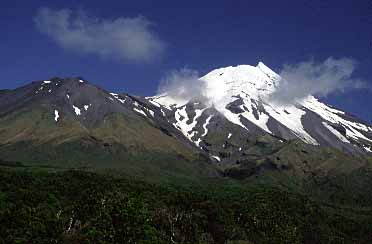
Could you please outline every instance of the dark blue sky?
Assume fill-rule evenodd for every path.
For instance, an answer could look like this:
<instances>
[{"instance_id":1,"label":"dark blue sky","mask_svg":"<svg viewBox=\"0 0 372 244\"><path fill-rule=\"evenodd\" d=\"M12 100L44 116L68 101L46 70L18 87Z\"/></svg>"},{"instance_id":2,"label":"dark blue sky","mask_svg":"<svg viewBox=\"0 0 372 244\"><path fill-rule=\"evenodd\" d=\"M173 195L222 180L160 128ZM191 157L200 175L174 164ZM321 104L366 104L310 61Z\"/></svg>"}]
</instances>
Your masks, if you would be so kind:
<instances>
[{"instance_id":1,"label":"dark blue sky","mask_svg":"<svg viewBox=\"0 0 372 244\"><path fill-rule=\"evenodd\" d=\"M256 65L259 60L278 72L284 63L295 63L313 58L317 60L324 60L331 56L338 58L343 57L352 58L359 62L354 76L372 84L372 0L329 1L325 0L267 1L228 0L224 1L211 0L195 1L147 1L143 0L129 1L106 1L90 0L77 2L72 0L54 1L34 1L2 0L0 12L0 28L1 32L0 45L0 88L14 88L34 80L46 79L52 77L82 76L86 79L108 90L126 92L139 95L152 95L156 92L159 80L169 71L186 67L197 70L202 75L215 68L240 64L249 64ZM40 6L57 10L62 9L82 10L89 15L105 19L115 19L121 17L133 18L142 15L155 24L150 28L165 44L164 52L160 59L153 62L122 62L117 60L103 59L95 55L78 53L62 48L49 38L38 31L33 20ZM342 94L331 95L326 100L330 103L353 113L366 120L372 122L372 93L367 90L358 90Z\"/></svg>"}]
</instances>

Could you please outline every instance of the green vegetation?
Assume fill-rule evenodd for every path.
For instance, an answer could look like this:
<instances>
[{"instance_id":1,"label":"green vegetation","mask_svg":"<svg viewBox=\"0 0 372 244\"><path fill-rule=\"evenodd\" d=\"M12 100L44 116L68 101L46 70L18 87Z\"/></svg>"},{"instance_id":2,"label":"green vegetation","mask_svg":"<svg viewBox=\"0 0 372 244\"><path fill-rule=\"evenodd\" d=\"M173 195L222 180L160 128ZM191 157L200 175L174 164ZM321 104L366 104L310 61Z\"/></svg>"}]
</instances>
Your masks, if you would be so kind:
<instances>
[{"instance_id":1,"label":"green vegetation","mask_svg":"<svg viewBox=\"0 0 372 244\"><path fill-rule=\"evenodd\" d=\"M229 181L207 182L203 184L152 184L141 181L114 177L110 175L85 172L81 171L40 172L21 170L1 169L0 175L0 243L191 243L271 243L372 243L372 210L366 207L357 211L325 205L311 199L305 195L265 185L249 184L243 185Z\"/></svg>"},{"instance_id":2,"label":"green vegetation","mask_svg":"<svg viewBox=\"0 0 372 244\"><path fill-rule=\"evenodd\" d=\"M53 110L46 106L34 106L0 117L0 243L177 243L190 244L225 243L229 244L322 243L372 243L372 158L348 155L337 150L312 146L297 140L283 142L272 136L247 137L242 141L232 141L221 149L226 140L226 131L238 132L235 127L208 133L207 142L211 144L211 155L230 157L240 144L246 145L241 152L241 157L232 157L229 163L212 163L207 160L208 155L198 152L157 128L151 121L146 122L136 115L108 113L97 127L92 125L96 122L82 119L76 120L63 116L55 124Z\"/></svg>"}]
</instances>

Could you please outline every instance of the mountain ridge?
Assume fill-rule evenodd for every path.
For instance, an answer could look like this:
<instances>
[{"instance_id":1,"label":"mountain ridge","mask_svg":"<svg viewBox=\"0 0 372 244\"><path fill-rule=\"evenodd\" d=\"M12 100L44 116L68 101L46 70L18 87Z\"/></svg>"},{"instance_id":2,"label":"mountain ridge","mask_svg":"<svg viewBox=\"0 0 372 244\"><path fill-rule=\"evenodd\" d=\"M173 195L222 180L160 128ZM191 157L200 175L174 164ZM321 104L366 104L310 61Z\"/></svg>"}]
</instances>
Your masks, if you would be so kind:
<instances>
[{"instance_id":1,"label":"mountain ridge","mask_svg":"<svg viewBox=\"0 0 372 244\"><path fill-rule=\"evenodd\" d=\"M280 80L280 76L260 62L256 67L248 65L241 65L234 67L221 68L214 70L199 79L207 84L203 95L208 99L206 107L214 107L221 113L231 122L240 126L244 129L249 130L246 126L253 127L258 127L258 130L263 130L270 134L288 139L299 138L305 142L316 145L320 144L333 147L351 152L359 151L353 148L345 143L356 144L361 141L363 150L369 152L371 145L372 127L367 124L361 124L359 120L351 117L344 112L328 106L322 103L313 96L309 96L302 101L292 104L281 105L270 102L269 97L275 90ZM179 99L163 94L148 99L170 110L172 106L181 108L189 101L186 99ZM305 129L302 119L305 115L309 120L316 121L318 128L311 128L308 122ZM346 142L342 144L337 145L328 138L324 138L324 135L338 141Z\"/></svg>"},{"instance_id":2,"label":"mountain ridge","mask_svg":"<svg viewBox=\"0 0 372 244\"><path fill-rule=\"evenodd\" d=\"M372 127L335 108L329 106L312 97L299 104L283 106L272 105L262 96L270 94L278 84L280 76L260 62L257 67L245 65L214 70L201 78L199 82L205 82L207 90L203 99L196 98L184 99L174 98L166 94L149 97L134 96L126 93L112 93L96 86L80 77L63 79L59 78L34 82L16 89L0 92L0 159L9 162L49 162L54 166L63 165L64 160L71 166L127 169L132 167L134 172L146 175L149 166L162 168L166 158L182 168L181 172L206 172L206 176L224 176L242 179L268 171L277 170L286 174L290 172L300 177L318 172L344 172L369 165L368 159L362 159L371 153Z\"/></svg>"}]
</instances>

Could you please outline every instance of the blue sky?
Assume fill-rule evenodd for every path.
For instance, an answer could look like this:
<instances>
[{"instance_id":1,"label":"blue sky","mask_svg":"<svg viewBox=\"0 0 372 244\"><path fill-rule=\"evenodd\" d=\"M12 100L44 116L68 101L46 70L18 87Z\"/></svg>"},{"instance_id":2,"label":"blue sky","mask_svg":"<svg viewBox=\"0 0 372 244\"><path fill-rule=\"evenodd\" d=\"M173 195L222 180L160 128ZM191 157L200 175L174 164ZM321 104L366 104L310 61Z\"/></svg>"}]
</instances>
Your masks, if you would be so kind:
<instances>
[{"instance_id":1,"label":"blue sky","mask_svg":"<svg viewBox=\"0 0 372 244\"><path fill-rule=\"evenodd\" d=\"M14 88L32 81L55 77L82 76L86 79L108 90L126 92L138 95L152 95L156 92L160 80L170 71L185 68L197 70L201 76L215 68L240 64L256 65L260 60L279 73L284 64L294 64L311 59L321 62L330 57L341 58L351 58L357 62L353 76L372 85L372 2L368 0L348 1L317 1L255 1L233 0L219 1L215 0L193 1L100 1L96 0L82 1L35 1L3 0L0 12L0 26L1 30L0 47L0 88ZM63 9L70 9L74 14L81 13L85 16L111 22L120 18L142 22L138 18L145 20L143 28L152 35L145 38L150 41L150 48L144 49L144 55L150 54L150 58L128 53L131 49L123 48L123 55L117 54L112 49L114 56L91 50L81 51L78 44L72 48L69 43L62 45L52 38L59 35L58 29L41 32L34 20L42 6L54 11L51 15ZM344 109L372 123L372 92L367 89L359 89L342 93L338 92L327 96L325 100L333 105Z\"/></svg>"}]
</instances>

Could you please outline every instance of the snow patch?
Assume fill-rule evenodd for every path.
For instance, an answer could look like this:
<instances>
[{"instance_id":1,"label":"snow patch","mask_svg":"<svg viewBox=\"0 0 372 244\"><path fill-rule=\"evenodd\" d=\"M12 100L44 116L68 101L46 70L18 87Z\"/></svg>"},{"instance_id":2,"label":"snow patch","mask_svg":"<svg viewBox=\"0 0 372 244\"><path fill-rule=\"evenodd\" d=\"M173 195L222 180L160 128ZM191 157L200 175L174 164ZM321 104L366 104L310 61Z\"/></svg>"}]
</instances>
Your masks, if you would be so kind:
<instances>
[{"instance_id":1,"label":"snow patch","mask_svg":"<svg viewBox=\"0 0 372 244\"><path fill-rule=\"evenodd\" d=\"M221 161L220 157L212 155L212 158L216 159L219 163Z\"/></svg>"},{"instance_id":2,"label":"snow patch","mask_svg":"<svg viewBox=\"0 0 372 244\"><path fill-rule=\"evenodd\" d=\"M302 124L301 118L307 113L305 111L299 108L294 105L284 105L286 106L278 105L274 105L264 104L264 107L268 114L280 123L292 131L295 135L308 144L319 145L319 143L309 134L305 130Z\"/></svg>"},{"instance_id":3,"label":"snow patch","mask_svg":"<svg viewBox=\"0 0 372 244\"><path fill-rule=\"evenodd\" d=\"M57 123L60 116L59 115L59 111L57 110L54 111L55 117L54 119Z\"/></svg>"},{"instance_id":4,"label":"snow patch","mask_svg":"<svg viewBox=\"0 0 372 244\"><path fill-rule=\"evenodd\" d=\"M313 96L309 96L302 104L303 106L319 115L321 117L325 120L331 123L343 125L346 130L346 135L356 140L362 139L367 141L372 142L372 140L363 135L362 133L357 130L362 130L368 132L368 127L365 125L360 123L349 121L341 117L338 112L335 112L335 109L331 108L320 102L314 97Z\"/></svg>"},{"instance_id":5,"label":"snow patch","mask_svg":"<svg viewBox=\"0 0 372 244\"><path fill-rule=\"evenodd\" d=\"M269 118L269 116L257 106L258 105L250 100L252 99L244 99L244 103L246 106L247 107L251 107L251 109L250 111L246 111L241 115L262 129L271 134L272 134L267 125ZM244 110L244 106L242 104L240 108ZM256 111L256 115L255 115L253 111Z\"/></svg>"},{"instance_id":6,"label":"snow patch","mask_svg":"<svg viewBox=\"0 0 372 244\"><path fill-rule=\"evenodd\" d=\"M88 104L90 105L84 105L84 108L86 112L92 104Z\"/></svg>"},{"instance_id":7,"label":"snow patch","mask_svg":"<svg viewBox=\"0 0 372 244\"><path fill-rule=\"evenodd\" d=\"M161 112L164 117L166 117L166 115L164 111L163 110L162 108L161 111Z\"/></svg>"},{"instance_id":8,"label":"snow patch","mask_svg":"<svg viewBox=\"0 0 372 244\"><path fill-rule=\"evenodd\" d=\"M74 105L73 104L73 108L75 112L75 113L77 116L81 115L81 110L77 107Z\"/></svg>"},{"instance_id":9,"label":"snow patch","mask_svg":"<svg viewBox=\"0 0 372 244\"><path fill-rule=\"evenodd\" d=\"M142 111L142 110L137 108L133 108L134 112L135 110L136 112L141 114L147 117L146 113Z\"/></svg>"},{"instance_id":10,"label":"snow patch","mask_svg":"<svg viewBox=\"0 0 372 244\"><path fill-rule=\"evenodd\" d=\"M160 104L169 110L172 110L173 106L175 108L179 108L185 105L188 101L189 100L186 100L178 98L174 98L166 95L167 94L163 94L161 95L149 98L150 103L152 100L152 104L156 103Z\"/></svg>"},{"instance_id":11,"label":"snow patch","mask_svg":"<svg viewBox=\"0 0 372 244\"><path fill-rule=\"evenodd\" d=\"M326 122L322 122L323 125L330 131L339 139L343 142L348 143L349 143L351 142L338 131Z\"/></svg>"},{"instance_id":12,"label":"snow patch","mask_svg":"<svg viewBox=\"0 0 372 244\"><path fill-rule=\"evenodd\" d=\"M135 108L133 108L134 112L135 110L136 112L141 114L147 117L146 113L143 111L139 109Z\"/></svg>"},{"instance_id":13,"label":"snow patch","mask_svg":"<svg viewBox=\"0 0 372 244\"><path fill-rule=\"evenodd\" d=\"M115 93L109 93L114 97L120 102L123 104L125 103L126 99L123 99L119 98L119 95Z\"/></svg>"},{"instance_id":14,"label":"snow patch","mask_svg":"<svg viewBox=\"0 0 372 244\"><path fill-rule=\"evenodd\" d=\"M225 108L222 109L216 109L219 111L223 114L225 118L234 124L238 125L247 130L248 130L242 123L240 119L240 116L242 115L233 113L231 111Z\"/></svg>"},{"instance_id":15,"label":"snow patch","mask_svg":"<svg viewBox=\"0 0 372 244\"><path fill-rule=\"evenodd\" d=\"M203 112L206 108L202 109L196 109L195 111L195 115L191 123L189 124L186 122L190 119L189 118L186 111L186 106L181 107L183 108L176 110L175 115L176 123L173 123L174 127L178 129L191 141L195 143L192 139L197 132L198 131L193 131L193 130L197 123L197 119L201 116Z\"/></svg>"},{"instance_id":16,"label":"snow patch","mask_svg":"<svg viewBox=\"0 0 372 244\"><path fill-rule=\"evenodd\" d=\"M48 80L47 80L42 82L45 84L50 84L52 82Z\"/></svg>"},{"instance_id":17,"label":"snow patch","mask_svg":"<svg viewBox=\"0 0 372 244\"><path fill-rule=\"evenodd\" d=\"M151 110L145 107L145 109L146 109L149 114L150 112L150 114L153 118L155 114L154 111Z\"/></svg>"},{"instance_id":18,"label":"snow patch","mask_svg":"<svg viewBox=\"0 0 372 244\"><path fill-rule=\"evenodd\" d=\"M160 108L161 107L160 104L152 100L149 100L149 102L155 106Z\"/></svg>"},{"instance_id":19,"label":"snow patch","mask_svg":"<svg viewBox=\"0 0 372 244\"><path fill-rule=\"evenodd\" d=\"M203 137L207 135L208 131L208 128L207 127L209 123L213 116L214 115L210 115L206 120L204 124L203 125L204 132L201 136Z\"/></svg>"},{"instance_id":20,"label":"snow patch","mask_svg":"<svg viewBox=\"0 0 372 244\"><path fill-rule=\"evenodd\" d=\"M194 142L196 145L196 146L200 147L200 143L202 142L201 138L198 138L198 140Z\"/></svg>"},{"instance_id":21,"label":"snow patch","mask_svg":"<svg viewBox=\"0 0 372 244\"><path fill-rule=\"evenodd\" d=\"M232 133L229 133L227 138L230 139L232 135Z\"/></svg>"}]
</instances>

